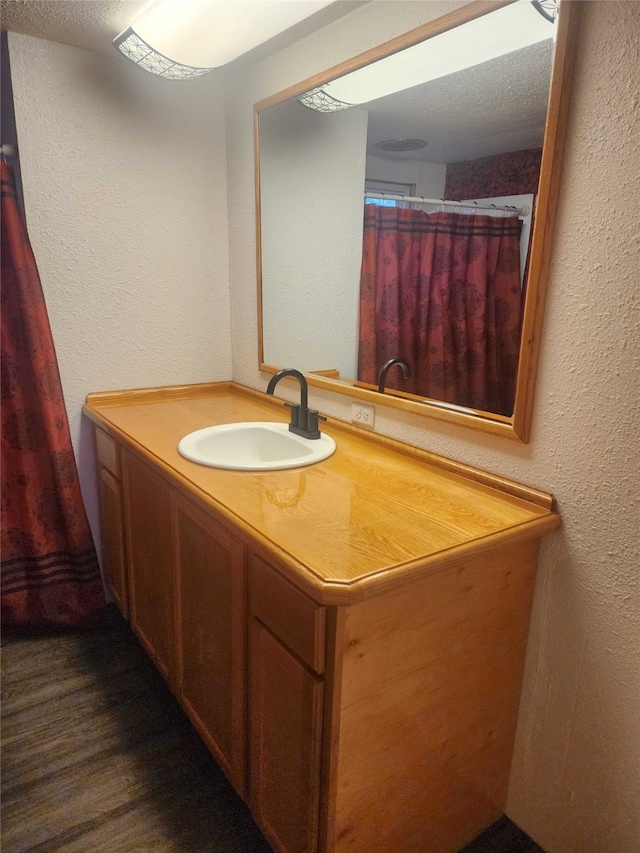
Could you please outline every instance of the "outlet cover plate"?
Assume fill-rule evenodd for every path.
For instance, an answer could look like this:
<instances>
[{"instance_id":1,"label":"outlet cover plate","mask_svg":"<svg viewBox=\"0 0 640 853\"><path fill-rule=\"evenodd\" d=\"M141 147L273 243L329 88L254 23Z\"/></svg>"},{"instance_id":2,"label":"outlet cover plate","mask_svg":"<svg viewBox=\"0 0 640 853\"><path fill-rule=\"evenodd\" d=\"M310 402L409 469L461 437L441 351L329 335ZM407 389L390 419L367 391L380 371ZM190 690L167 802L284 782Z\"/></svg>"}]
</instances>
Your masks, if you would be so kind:
<instances>
[{"instance_id":1,"label":"outlet cover plate","mask_svg":"<svg viewBox=\"0 0 640 853\"><path fill-rule=\"evenodd\" d=\"M364 404L356 401L352 401L351 408L351 422L365 429L373 430L375 423L375 407L370 405Z\"/></svg>"}]
</instances>

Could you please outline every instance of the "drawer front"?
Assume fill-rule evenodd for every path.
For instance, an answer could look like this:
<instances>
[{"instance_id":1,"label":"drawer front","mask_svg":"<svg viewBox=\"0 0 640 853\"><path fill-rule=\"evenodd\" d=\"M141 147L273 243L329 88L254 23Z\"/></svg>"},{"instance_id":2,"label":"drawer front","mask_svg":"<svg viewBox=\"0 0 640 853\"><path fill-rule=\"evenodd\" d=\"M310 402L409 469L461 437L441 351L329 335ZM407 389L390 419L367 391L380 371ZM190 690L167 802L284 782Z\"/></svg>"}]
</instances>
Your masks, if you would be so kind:
<instances>
[{"instance_id":1,"label":"drawer front","mask_svg":"<svg viewBox=\"0 0 640 853\"><path fill-rule=\"evenodd\" d=\"M318 674L323 673L325 660L326 612L325 606L319 605L278 574L271 566L259 557L252 555L250 560L249 595L251 612L266 626L293 652Z\"/></svg>"},{"instance_id":2,"label":"drawer front","mask_svg":"<svg viewBox=\"0 0 640 853\"><path fill-rule=\"evenodd\" d=\"M120 478L120 460L118 447L115 441L100 429L95 429L96 441L96 448L97 458L100 464L114 475L115 477Z\"/></svg>"}]
</instances>

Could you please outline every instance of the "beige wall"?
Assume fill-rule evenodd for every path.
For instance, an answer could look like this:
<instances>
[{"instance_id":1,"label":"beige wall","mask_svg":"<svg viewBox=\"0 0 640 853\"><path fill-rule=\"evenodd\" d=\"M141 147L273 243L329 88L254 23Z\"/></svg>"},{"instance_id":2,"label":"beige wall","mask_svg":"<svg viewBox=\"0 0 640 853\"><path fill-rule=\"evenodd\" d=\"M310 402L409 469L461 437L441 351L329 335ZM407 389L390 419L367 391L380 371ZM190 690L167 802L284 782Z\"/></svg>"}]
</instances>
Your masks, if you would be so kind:
<instances>
[{"instance_id":1,"label":"beige wall","mask_svg":"<svg viewBox=\"0 0 640 853\"><path fill-rule=\"evenodd\" d=\"M564 528L543 543L507 813L552 853L630 853L640 849L640 719L639 708L640 608L638 593L638 481L640 452L637 440L639 311L637 202L640 186L638 155L640 70L637 41L640 31L640 2L587 2L552 263L532 442L526 446L376 407L379 431L555 493L563 516ZM231 263L234 379L264 390L269 377L257 371L252 129L251 104L460 3L375 1L235 78L229 88L230 259ZM312 391L312 403L327 414L349 419L349 399Z\"/></svg>"},{"instance_id":2,"label":"beige wall","mask_svg":"<svg viewBox=\"0 0 640 853\"><path fill-rule=\"evenodd\" d=\"M93 529L98 531L91 434L81 415L81 405L90 391L229 379L231 369L224 88L220 78L208 77L181 85L142 73L116 53L107 56L10 32L9 47L28 226L46 298L87 509Z\"/></svg>"}]
</instances>

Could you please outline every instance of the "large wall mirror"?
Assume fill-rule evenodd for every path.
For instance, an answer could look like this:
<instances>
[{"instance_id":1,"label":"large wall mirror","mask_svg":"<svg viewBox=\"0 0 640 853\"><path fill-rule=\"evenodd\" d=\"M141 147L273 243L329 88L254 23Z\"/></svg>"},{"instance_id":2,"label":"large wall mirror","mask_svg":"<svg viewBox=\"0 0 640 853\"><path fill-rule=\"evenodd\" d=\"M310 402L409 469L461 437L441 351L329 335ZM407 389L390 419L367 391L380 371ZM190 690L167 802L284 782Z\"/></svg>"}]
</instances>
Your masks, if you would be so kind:
<instances>
[{"instance_id":1,"label":"large wall mirror","mask_svg":"<svg viewBox=\"0 0 640 853\"><path fill-rule=\"evenodd\" d=\"M260 368L272 372L284 366L303 370L310 383L371 402L528 441L563 142L567 120L569 83L579 3L553 0L504 2L482 0L469 4L255 105Z\"/></svg>"}]
</instances>

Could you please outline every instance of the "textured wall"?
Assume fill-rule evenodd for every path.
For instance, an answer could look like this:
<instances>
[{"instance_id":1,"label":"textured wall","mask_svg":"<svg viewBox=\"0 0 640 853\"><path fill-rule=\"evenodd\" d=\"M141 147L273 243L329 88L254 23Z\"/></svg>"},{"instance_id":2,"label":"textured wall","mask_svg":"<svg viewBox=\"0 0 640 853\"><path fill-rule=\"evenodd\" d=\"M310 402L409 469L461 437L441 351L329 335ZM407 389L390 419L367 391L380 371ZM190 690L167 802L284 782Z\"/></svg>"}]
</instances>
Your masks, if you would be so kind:
<instances>
[{"instance_id":1,"label":"textured wall","mask_svg":"<svg viewBox=\"0 0 640 853\"><path fill-rule=\"evenodd\" d=\"M213 76L182 84L145 74L114 52L112 57L12 33L8 34L28 226L46 297L86 505L95 531L97 514L93 472L93 450L87 425L81 419L81 405L90 391L228 379L231 374L224 93L221 81Z\"/></svg>"},{"instance_id":2,"label":"textured wall","mask_svg":"<svg viewBox=\"0 0 640 853\"><path fill-rule=\"evenodd\" d=\"M636 41L640 27L640 2L584 2L584 21L553 253L532 442L526 446L377 406L376 425L379 431L555 493L564 521L562 530L546 539L542 547L508 807L508 813L551 853L629 853L640 849L639 785L640 605L638 594L638 476L640 449L637 441L639 316L637 199L640 186L638 157L640 66ZM234 377L241 382L264 390L268 378L257 371L254 246L253 161L251 103L461 4L416 1L371 3L235 78L228 102L231 260ZM349 419L349 399L313 390L311 400L322 412Z\"/></svg>"}]
</instances>

